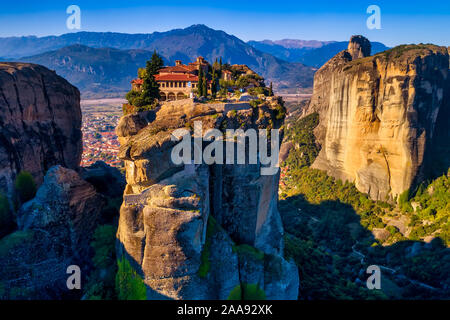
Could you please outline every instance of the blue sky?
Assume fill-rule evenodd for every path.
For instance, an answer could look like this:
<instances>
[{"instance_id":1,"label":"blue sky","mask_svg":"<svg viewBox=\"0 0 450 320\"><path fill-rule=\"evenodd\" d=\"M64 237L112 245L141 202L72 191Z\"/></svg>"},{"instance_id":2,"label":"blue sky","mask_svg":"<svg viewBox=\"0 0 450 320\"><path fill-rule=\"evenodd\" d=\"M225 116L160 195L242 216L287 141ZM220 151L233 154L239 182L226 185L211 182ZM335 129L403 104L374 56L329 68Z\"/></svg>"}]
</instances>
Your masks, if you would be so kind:
<instances>
[{"instance_id":1,"label":"blue sky","mask_svg":"<svg viewBox=\"0 0 450 320\"><path fill-rule=\"evenodd\" d=\"M244 40L282 39L286 38L326 40L348 40L352 34L363 34L373 41L380 41L390 46L406 43L433 43L450 46L450 1L421 0L399 1L352 1L321 1L261 0L257 1L213 0L190 1L170 0L159 1L137 0L80 0L38 1L22 0L2 3L0 14L0 36L45 35L57 35L70 32L66 27L66 8L72 4L79 5L82 13L82 31L108 31L134 33L148 33L186 27L193 24L203 23L213 28L223 30ZM381 30L369 30L366 26L366 21L369 16L366 12L367 7L374 4L381 8Z\"/></svg>"}]
</instances>

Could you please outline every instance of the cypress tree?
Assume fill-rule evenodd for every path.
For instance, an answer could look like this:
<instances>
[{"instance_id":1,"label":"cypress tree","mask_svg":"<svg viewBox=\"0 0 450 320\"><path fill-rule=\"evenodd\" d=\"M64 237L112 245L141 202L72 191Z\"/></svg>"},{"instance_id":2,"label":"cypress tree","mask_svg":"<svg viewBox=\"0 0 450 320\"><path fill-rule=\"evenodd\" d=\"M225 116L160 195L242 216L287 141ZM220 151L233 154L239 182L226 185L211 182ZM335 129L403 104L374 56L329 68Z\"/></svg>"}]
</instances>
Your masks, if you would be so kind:
<instances>
[{"instance_id":1,"label":"cypress tree","mask_svg":"<svg viewBox=\"0 0 450 320\"><path fill-rule=\"evenodd\" d=\"M203 76L203 70L201 67L199 71L198 82L198 86L197 90L198 92L198 96L200 97L204 96L203 93L203 85L204 81Z\"/></svg>"},{"instance_id":2,"label":"cypress tree","mask_svg":"<svg viewBox=\"0 0 450 320\"><path fill-rule=\"evenodd\" d=\"M156 81L154 76L159 73L159 71L164 65L162 58L158 55L156 51L154 51L151 60L147 61L146 68L146 72L143 83L142 88L141 100L140 104L145 105L151 105L155 100L160 98L159 87L158 83Z\"/></svg>"},{"instance_id":3,"label":"cypress tree","mask_svg":"<svg viewBox=\"0 0 450 320\"><path fill-rule=\"evenodd\" d=\"M273 84L271 81L269 88L269 96L274 96L273 89Z\"/></svg>"},{"instance_id":4,"label":"cypress tree","mask_svg":"<svg viewBox=\"0 0 450 320\"><path fill-rule=\"evenodd\" d=\"M211 93L213 98L217 97L216 96L217 90L217 81L215 69L213 70L212 79L212 84Z\"/></svg>"},{"instance_id":5,"label":"cypress tree","mask_svg":"<svg viewBox=\"0 0 450 320\"><path fill-rule=\"evenodd\" d=\"M208 81L206 77L205 78L203 82L203 96L206 97L208 96Z\"/></svg>"}]
</instances>

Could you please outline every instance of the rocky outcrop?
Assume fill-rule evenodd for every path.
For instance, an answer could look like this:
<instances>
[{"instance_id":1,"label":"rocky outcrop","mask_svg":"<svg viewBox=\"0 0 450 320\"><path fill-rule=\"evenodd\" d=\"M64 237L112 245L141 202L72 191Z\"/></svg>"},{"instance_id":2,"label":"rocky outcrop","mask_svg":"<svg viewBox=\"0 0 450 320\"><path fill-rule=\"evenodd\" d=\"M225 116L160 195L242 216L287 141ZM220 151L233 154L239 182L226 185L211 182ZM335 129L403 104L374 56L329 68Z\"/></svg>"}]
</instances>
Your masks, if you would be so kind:
<instances>
[{"instance_id":1,"label":"rocky outcrop","mask_svg":"<svg viewBox=\"0 0 450 320\"><path fill-rule=\"evenodd\" d=\"M0 191L11 193L16 175L23 170L30 172L38 184L42 183L44 175L49 168L58 164L71 169L77 169L80 163L82 150L80 95L78 90L53 72L41 66L23 63L0 63Z\"/></svg>"},{"instance_id":2,"label":"rocky outcrop","mask_svg":"<svg viewBox=\"0 0 450 320\"><path fill-rule=\"evenodd\" d=\"M366 38L360 35L355 35L357 36L352 36L349 42L349 43L347 51L351 56L353 61L354 60L370 56L371 52L371 45L370 41Z\"/></svg>"},{"instance_id":3,"label":"rocky outcrop","mask_svg":"<svg viewBox=\"0 0 450 320\"><path fill-rule=\"evenodd\" d=\"M141 127L142 117L129 116L121 121L117 131L121 140L120 156L125 162L127 183L120 215L118 234L118 256L126 256L147 285L147 299L226 299L237 292L242 293L247 285L252 285L271 299L296 299L298 294L298 273L295 265L283 259L283 228L277 208L277 195L279 175L261 176L261 164L203 164L179 165L172 163L171 153L177 142L170 139L174 129L183 128L192 129L196 121L202 121L203 130L215 128L223 132L227 129L253 129L279 128L283 122L281 102L278 98L269 98L258 106L253 107L247 103L227 104L221 103L215 104L195 103L189 99L165 104L155 112L157 117L136 133L135 128ZM126 129L126 123L131 123L130 129ZM203 150L208 145L204 141Z\"/></svg>"},{"instance_id":4,"label":"rocky outcrop","mask_svg":"<svg viewBox=\"0 0 450 320\"><path fill-rule=\"evenodd\" d=\"M369 194L373 199L386 200L392 199L424 179L436 158L433 149L436 141L440 140L440 146L447 150L449 141L442 141L442 135L448 135L448 127L444 129L448 120L449 101L444 96L448 94L449 72L449 59L447 48L430 45L415 45L401 46L369 57L370 49L367 39L360 37L352 37L348 50L341 52L324 65L315 75L314 92L307 113L318 112L320 116L320 122L315 131L316 137L322 149L312 167L325 170L331 175L340 179L354 181L359 190Z\"/></svg>"},{"instance_id":5,"label":"rocky outcrop","mask_svg":"<svg viewBox=\"0 0 450 320\"><path fill-rule=\"evenodd\" d=\"M80 173L83 179L93 185L98 192L103 195L110 198L115 198L119 197L122 198L123 192L125 188L126 183L125 178L118 168L109 166L109 165L102 161L98 161L88 167L81 168Z\"/></svg>"},{"instance_id":6,"label":"rocky outcrop","mask_svg":"<svg viewBox=\"0 0 450 320\"><path fill-rule=\"evenodd\" d=\"M49 169L43 183L39 189L35 198L23 206L17 214L19 230L7 236L0 240L0 297L8 299L61 299L65 297L74 297L81 292L77 290L71 292L66 285L66 281L68 277L67 268L72 265L79 265L83 275L88 274L91 236L97 224L104 199L96 192L93 186L83 180L75 171L58 166Z\"/></svg>"}]
</instances>

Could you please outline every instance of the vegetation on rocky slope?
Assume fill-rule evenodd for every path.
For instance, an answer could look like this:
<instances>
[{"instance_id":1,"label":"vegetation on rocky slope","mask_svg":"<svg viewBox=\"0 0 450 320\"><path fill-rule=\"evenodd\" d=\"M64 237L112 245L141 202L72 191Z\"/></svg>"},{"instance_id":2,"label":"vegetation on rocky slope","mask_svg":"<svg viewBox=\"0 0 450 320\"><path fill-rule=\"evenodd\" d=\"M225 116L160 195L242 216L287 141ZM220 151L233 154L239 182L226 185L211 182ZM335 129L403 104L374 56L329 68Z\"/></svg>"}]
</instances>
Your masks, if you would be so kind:
<instances>
[{"instance_id":1,"label":"vegetation on rocky slope","mask_svg":"<svg viewBox=\"0 0 450 320\"><path fill-rule=\"evenodd\" d=\"M228 300L265 300L266 298L265 292L257 285L259 284L243 284L236 286L231 292L228 298Z\"/></svg>"},{"instance_id":2,"label":"vegetation on rocky slope","mask_svg":"<svg viewBox=\"0 0 450 320\"><path fill-rule=\"evenodd\" d=\"M450 297L449 286L450 258L448 246L449 242L449 175L441 177L429 183L423 183L414 194L400 197L398 206L370 199L367 195L358 191L353 183L340 181L328 176L325 172L309 168L319 151L312 131L318 122L317 114L312 114L291 124L286 133L287 139L296 145L284 163L282 170L280 210L287 234L285 251L287 256L295 260L299 268L301 282L300 299L328 299L411 298L446 298ZM369 291L365 285L367 276L365 270L371 264L382 266L382 290ZM421 240L430 241L434 237L433 241L426 243Z\"/></svg>"},{"instance_id":3,"label":"vegetation on rocky slope","mask_svg":"<svg viewBox=\"0 0 450 320\"><path fill-rule=\"evenodd\" d=\"M118 260L118 271L116 277L116 284L118 299L121 300L146 300L146 287L141 277L136 272L125 257Z\"/></svg>"},{"instance_id":4,"label":"vegetation on rocky slope","mask_svg":"<svg viewBox=\"0 0 450 320\"><path fill-rule=\"evenodd\" d=\"M95 231L91 245L94 251L93 261L94 269L89 276L88 281L87 289L85 294L85 298L91 300L111 300L116 299L115 280L117 271L117 267L115 249L115 239L116 227L112 225L99 225ZM123 285L120 281L119 285Z\"/></svg>"}]
</instances>

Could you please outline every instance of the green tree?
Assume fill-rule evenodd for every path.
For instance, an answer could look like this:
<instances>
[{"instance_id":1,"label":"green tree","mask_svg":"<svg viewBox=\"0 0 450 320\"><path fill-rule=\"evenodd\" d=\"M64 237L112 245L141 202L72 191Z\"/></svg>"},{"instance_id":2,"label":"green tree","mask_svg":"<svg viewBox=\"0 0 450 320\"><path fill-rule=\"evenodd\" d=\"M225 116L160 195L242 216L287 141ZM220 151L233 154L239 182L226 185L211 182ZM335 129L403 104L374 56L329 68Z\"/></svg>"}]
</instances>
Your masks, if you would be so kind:
<instances>
[{"instance_id":1,"label":"green tree","mask_svg":"<svg viewBox=\"0 0 450 320\"><path fill-rule=\"evenodd\" d=\"M117 260L118 264L118 271L116 277L116 287L117 295L119 300L146 300L146 287L144 282L140 276L133 268L128 260L124 257Z\"/></svg>"},{"instance_id":2,"label":"green tree","mask_svg":"<svg viewBox=\"0 0 450 320\"><path fill-rule=\"evenodd\" d=\"M34 198L36 194L37 190L37 189L36 185L32 176L29 172L25 171L21 171L17 177L16 176L15 184L15 188L16 194L20 203L24 203Z\"/></svg>"},{"instance_id":3,"label":"green tree","mask_svg":"<svg viewBox=\"0 0 450 320\"><path fill-rule=\"evenodd\" d=\"M273 84L274 83L270 82L269 91L268 95L270 96L274 96L273 89Z\"/></svg>"},{"instance_id":4,"label":"green tree","mask_svg":"<svg viewBox=\"0 0 450 320\"><path fill-rule=\"evenodd\" d=\"M140 98L141 93L137 91L133 90L131 90L126 94L126 98L128 101L130 105L135 105L135 101L139 96Z\"/></svg>"},{"instance_id":5,"label":"green tree","mask_svg":"<svg viewBox=\"0 0 450 320\"><path fill-rule=\"evenodd\" d=\"M93 258L94 265L99 268L107 268L114 264L115 260L115 242L116 228L110 225L101 225L96 228L91 245L94 250L95 254Z\"/></svg>"},{"instance_id":6,"label":"green tree","mask_svg":"<svg viewBox=\"0 0 450 320\"><path fill-rule=\"evenodd\" d=\"M139 68L138 71L138 77L139 79L143 79L145 78L147 73L146 72L146 68Z\"/></svg>"},{"instance_id":7,"label":"green tree","mask_svg":"<svg viewBox=\"0 0 450 320\"><path fill-rule=\"evenodd\" d=\"M212 70L213 68L213 72L216 71L220 71L220 66L218 62L218 60L216 57L214 64L213 62Z\"/></svg>"},{"instance_id":8,"label":"green tree","mask_svg":"<svg viewBox=\"0 0 450 320\"><path fill-rule=\"evenodd\" d=\"M94 267L88 278L88 282L85 289L85 297L89 300L109 300L116 299L117 297L115 286L115 281L117 272L117 268L115 250L116 230L117 228L111 225L100 225L95 230L91 246L94 250L93 262Z\"/></svg>"},{"instance_id":9,"label":"green tree","mask_svg":"<svg viewBox=\"0 0 450 320\"><path fill-rule=\"evenodd\" d=\"M409 201L410 197L410 189L406 190L401 194L399 195L398 202L399 207L401 211L406 212L412 212L413 210L413 209Z\"/></svg>"},{"instance_id":10,"label":"green tree","mask_svg":"<svg viewBox=\"0 0 450 320\"><path fill-rule=\"evenodd\" d=\"M204 95L203 91L204 89L204 77L203 70L201 67L199 71L198 82L198 93L199 97L205 96Z\"/></svg>"},{"instance_id":11,"label":"green tree","mask_svg":"<svg viewBox=\"0 0 450 320\"><path fill-rule=\"evenodd\" d=\"M260 288L258 284L250 284L244 283L242 284L237 286L231 291L229 295L228 300L266 300L266 295L264 291Z\"/></svg>"},{"instance_id":12,"label":"green tree","mask_svg":"<svg viewBox=\"0 0 450 320\"><path fill-rule=\"evenodd\" d=\"M204 97L207 97L208 95L208 80L205 76L205 78L203 82L203 88L202 92Z\"/></svg>"},{"instance_id":13,"label":"green tree","mask_svg":"<svg viewBox=\"0 0 450 320\"><path fill-rule=\"evenodd\" d=\"M151 60L147 61L145 75L142 87L142 93L140 97L142 100L136 99L139 103L138 107L153 104L155 100L160 98L159 87L158 83L156 81L154 76L159 73L159 71L164 65L162 58L158 55L156 51L154 51Z\"/></svg>"},{"instance_id":14,"label":"green tree","mask_svg":"<svg viewBox=\"0 0 450 320\"><path fill-rule=\"evenodd\" d=\"M216 98L217 90L217 78L216 71L217 70L213 69L212 78L212 82L211 93L213 98Z\"/></svg>"}]
</instances>

